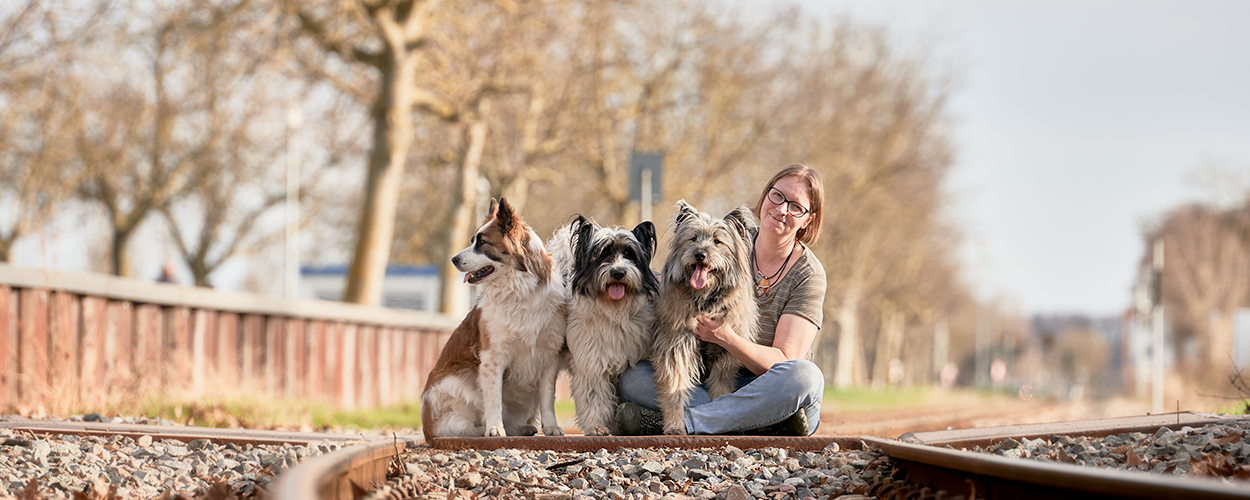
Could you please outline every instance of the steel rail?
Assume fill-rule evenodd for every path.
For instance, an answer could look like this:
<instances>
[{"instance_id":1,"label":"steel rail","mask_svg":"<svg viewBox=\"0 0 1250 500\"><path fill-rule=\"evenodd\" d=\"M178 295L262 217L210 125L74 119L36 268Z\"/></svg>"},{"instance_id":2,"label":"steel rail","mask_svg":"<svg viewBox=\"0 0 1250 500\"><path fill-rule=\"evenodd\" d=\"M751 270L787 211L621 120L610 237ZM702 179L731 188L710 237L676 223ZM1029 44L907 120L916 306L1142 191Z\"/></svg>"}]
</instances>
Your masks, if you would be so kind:
<instances>
[{"instance_id":1,"label":"steel rail","mask_svg":"<svg viewBox=\"0 0 1250 500\"><path fill-rule=\"evenodd\" d=\"M610 452L625 448L646 448L659 447L692 449L734 446L744 450L771 447L805 451L820 451L832 444L837 444L841 450L859 450L864 448L858 436L812 436L806 437L760 436L694 435L680 436L584 436L574 435L550 437L542 436L510 437L433 438L430 444L434 449L459 450L510 448L516 449L594 452L602 448Z\"/></svg>"},{"instance_id":2,"label":"steel rail","mask_svg":"<svg viewBox=\"0 0 1250 500\"><path fill-rule=\"evenodd\" d=\"M284 444L307 445L326 441L341 444L368 441L364 436L344 434L235 429L169 425L121 424L90 422L76 422L23 419L0 420L0 428L49 435L108 436L119 435L136 439L143 436L151 436L154 440L171 439L187 442L203 439L219 444L233 443L237 445L280 445Z\"/></svg>"},{"instance_id":3,"label":"steel rail","mask_svg":"<svg viewBox=\"0 0 1250 500\"><path fill-rule=\"evenodd\" d=\"M1023 459L1012 459L994 455L927 446L864 436L864 442L894 459L909 482L923 484L935 490L946 490L949 494L981 499L1062 499L1085 498L1194 499L1250 499L1250 487L1225 484L1217 480L1169 477L1136 472L1080 466Z\"/></svg>"},{"instance_id":4,"label":"steel rail","mask_svg":"<svg viewBox=\"0 0 1250 500\"><path fill-rule=\"evenodd\" d=\"M307 460L278 476L270 493L271 500L344 500L362 497L386 482L388 469L392 459L410 447L415 447L421 440L416 435L389 440L364 443Z\"/></svg>"}]
</instances>

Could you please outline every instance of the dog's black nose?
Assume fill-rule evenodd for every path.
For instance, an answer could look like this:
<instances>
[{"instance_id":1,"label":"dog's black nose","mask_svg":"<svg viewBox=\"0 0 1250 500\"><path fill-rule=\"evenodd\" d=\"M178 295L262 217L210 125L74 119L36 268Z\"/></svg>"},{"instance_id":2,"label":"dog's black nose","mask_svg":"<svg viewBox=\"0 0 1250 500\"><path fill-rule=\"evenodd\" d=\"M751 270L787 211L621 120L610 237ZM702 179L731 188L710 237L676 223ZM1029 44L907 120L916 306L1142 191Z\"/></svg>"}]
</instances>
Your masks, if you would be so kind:
<instances>
[{"instance_id":1,"label":"dog's black nose","mask_svg":"<svg viewBox=\"0 0 1250 500\"><path fill-rule=\"evenodd\" d=\"M705 260L706 258L706 253L701 251L699 251L694 253L694 257L697 261L701 262Z\"/></svg>"},{"instance_id":2,"label":"dog's black nose","mask_svg":"<svg viewBox=\"0 0 1250 500\"><path fill-rule=\"evenodd\" d=\"M620 280L624 278L626 274L623 270L614 269L610 273L611 277L615 280Z\"/></svg>"},{"instance_id":3,"label":"dog's black nose","mask_svg":"<svg viewBox=\"0 0 1250 500\"><path fill-rule=\"evenodd\" d=\"M452 258L452 261L453 265L459 267L460 265L459 260L460 262L460 257L461 256L457 255Z\"/></svg>"}]
</instances>

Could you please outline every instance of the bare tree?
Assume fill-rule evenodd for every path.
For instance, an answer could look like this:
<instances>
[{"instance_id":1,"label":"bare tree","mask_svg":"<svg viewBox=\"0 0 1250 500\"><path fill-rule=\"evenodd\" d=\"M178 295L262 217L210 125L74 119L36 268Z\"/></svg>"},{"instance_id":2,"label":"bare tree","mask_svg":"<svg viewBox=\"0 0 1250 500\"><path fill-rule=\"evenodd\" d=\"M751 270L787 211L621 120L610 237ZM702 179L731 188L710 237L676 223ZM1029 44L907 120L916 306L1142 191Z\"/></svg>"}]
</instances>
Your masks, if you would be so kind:
<instances>
[{"instance_id":1,"label":"bare tree","mask_svg":"<svg viewBox=\"0 0 1250 500\"><path fill-rule=\"evenodd\" d=\"M75 86L63 84L73 76L67 70L77 59L75 48L94 43L101 20L111 5L106 1L89 3L86 9L72 10L61 1L26 0L0 10L0 69L0 129L0 261L11 262L14 243L48 221L57 205L68 197L76 174L70 167L72 160L72 131L76 117L77 96Z\"/></svg>"},{"instance_id":2,"label":"bare tree","mask_svg":"<svg viewBox=\"0 0 1250 500\"><path fill-rule=\"evenodd\" d=\"M209 140L202 152L192 159L195 183L188 186L185 196L157 207L168 221L171 239L190 269L196 286L209 286L209 275L226 261L238 255L251 254L278 241L284 235L276 223L265 227L265 216L285 201L284 170L281 160L293 152L283 150L293 131L282 117L303 107L306 89L291 72L288 44L281 36L275 37L274 21L280 8L243 1L201 2L188 7L179 29L184 35L185 56L176 62L199 75L183 97L183 105L195 112L191 119ZM321 165L313 164L303 167L301 225L306 225L316 210L307 203ZM334 158L328 147L318 145L318 150Z\"/></svg>"},{"instance_id":3,"label":"bare tree","mask_svg":"<svg viewBox=\"0 0 1250 500\"><path fill-rule=\"evenodd\" d=\"M827 316L837 325L837 339L819 339L823 349L837 348L832 382L840 387L862 384L867 378L861 320L868 304L889 277L890 261L904 262L941 246L941 231L932 231L945 199L940 187L950 162L950 145L944 131L947 86L940 74L936 74L920 49L914 54L896 53L885 31L840 20L832 30L814 31L794 47L787 71L792 77L785 116L770 147L821 169L828 189L825 232L815 248L828 273L830 299L826 301Z\"/></svg>"},{"instance_id":4,"label":"bare tree","mask_svg":"<svg viewBox=\"0 0 1250 500\"><path fill-rule=\"evenodd\" d=\"M1225 381L1230 369L1233 335L1233 321L1237 309L1250 303L1250 253L1237 231L1229 212L1224 212L1199 204L1190 204L1171 211L1155 230L1147 232L1148 249L1154 249L1153 242L1162 239L1165 261L1163 272L1163 297L1174 332L1174 348L1179 353L1186 340L1194 339L1199 347L1197 359L1188 360L1192 376L1200 382L1213 384ZM1153 254L1148 254L1142 264L1147 265L1153 261Z\"/></svg>"},{"instance_id":5,"label":"bare tree","mask_svg":"<svg viewBox=\"0 0 1250 500\"><path fill-rule=\"evenodd\" d=\"M83 109L75 131L76 152L83 167L83 178L77 190L80 196L104 206L111 230L110 273L131 276L128 244L142 223L154 212L170 204L200 183L206 171L195 167L214 151L223 138L224 129L209 129L197 134L202 110L195 97L198 87L192 83L199 77L192 68L182 63L194 45L191 33L184 29L193 13L189 9L154 5L142 15L127 15L115 21L122 27L115 32L113 45L106 49L113 57L103 57L99 85L84 86ZM141 61L143 66L137 68L132 61Z\"/></svg>"},{"instance_id":6,"label":"bare tree","mask_svg":"<svg viewBox=\"0 0 1250 500\"><path fill-rule=\"evenodd\" d=\"M372 305L380 304L381 288L392 244L400 184L413 134L412 114L418 105L447 112L432 91L417 85L417 78L431 26L439 9L440 0L410 0L378 1L361 0L345 2L303 3L288 2L287 6L298 20L302 33L314 41L325 58L307 66L342 91L372 104L373 136L353 262L343 300ZM369 89L360 82L343 77L342 65L371 68L375 88Z\"/></svg>"}]
</instances>

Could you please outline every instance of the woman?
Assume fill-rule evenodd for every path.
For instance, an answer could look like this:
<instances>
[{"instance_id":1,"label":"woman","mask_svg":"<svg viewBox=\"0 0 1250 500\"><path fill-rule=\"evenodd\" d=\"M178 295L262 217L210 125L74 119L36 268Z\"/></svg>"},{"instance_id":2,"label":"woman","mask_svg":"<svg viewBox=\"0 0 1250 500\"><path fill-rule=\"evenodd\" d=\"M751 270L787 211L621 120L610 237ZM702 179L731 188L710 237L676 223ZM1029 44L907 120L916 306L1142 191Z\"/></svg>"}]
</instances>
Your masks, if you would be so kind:
<instances>
[{"instance_id":1,"label":"woman","mask_svg":"<svg viewBox=\"0 0 1250 500\"><path fill-rule=\"evenodd\" d=\"M737 391L712 401L703 387L694 388L685 417L687 434L729 434L733 433L811 435L818 426L824 376L812 361L812 344L822 319L826 282L824 268L808 247L817 240L822 222L824 194L823 183L817 171L799 163L784 168L767 183L755 207L760 225L753 233L752 265L760 317L760 337L758 343L747 342L721 322L702 317L696 332L701 340L722 346L744 365L739 374ZM622 373L619 382L623 401L616 415L622 435L659 434L662 430L651 363L642 361Z\"/></svg>"}]
</instances>

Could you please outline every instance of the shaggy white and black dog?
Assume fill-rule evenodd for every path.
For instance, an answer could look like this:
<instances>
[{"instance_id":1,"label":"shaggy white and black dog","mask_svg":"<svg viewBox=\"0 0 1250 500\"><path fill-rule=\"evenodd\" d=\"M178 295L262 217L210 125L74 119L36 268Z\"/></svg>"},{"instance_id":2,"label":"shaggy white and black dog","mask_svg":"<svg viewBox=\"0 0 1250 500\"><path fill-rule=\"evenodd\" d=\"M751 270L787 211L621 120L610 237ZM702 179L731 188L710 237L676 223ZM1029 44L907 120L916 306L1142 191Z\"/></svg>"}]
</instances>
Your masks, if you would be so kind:
<instances>
[{"instance_id":1,"label":"shaggy white and black dog","mask_svg":"<svg viewBox=\"0 0 1250 500\"><path fill-rule=\"evenodd\" d=\"M618 402L616 380L624 370L649 355L653 339L650 329L653 317L652 302L658 292L658 281L650 266L656 245L655 227L650 221L641 222L631 231L600 226L579 214L573 222L557 230L549 244L557 263L562 269L568 293L568 326L566 338L571 376L570 382L577 424L584 434L590 436L618 434L615 413Z\"/></svg>"},{"instance_id":2,"label":"shaggy white and black dog","mask_svg":"<svg viewBox=\"0 0 1250 500\"><path fill-rule=\"evenodd\" d=\"M654 368L658 403L663 415L664 434L686 434L683 412L688 403L690 389L703 381L712 399L736 390L736 374L742 365L728 351L717 345L700 341L695 332L700 315L721 320L746 340L754 342L758 335L758 309L751 289L753 285L750 262L751 242L748 229L756 225L749 209L744 206L733 210L722 219L716 219L681 200L676 205L670 251L662 270L659 296L655 302L654 341L651 358Z\"/></svg>"},{"instance_id":3,"label":"shaggy white and black dog","mask_svg":"<svg viewBox=\"0 0 1250 500\"><path fill-rule=\"evenodd\" d=\"M483 287L476 305L448 339L424 387L421 410L423 429L427 442L436 437L503 436L534 435L540 426L545 436L563 435L554 413L555 388L564 344L567 312L564 289L551 257L536 233L516 213L504 198L497 203L492 198L488 216L473 237L470 246L453 257L454 266L465 273L465 281Z\"/></svg>"}]
</instances>

